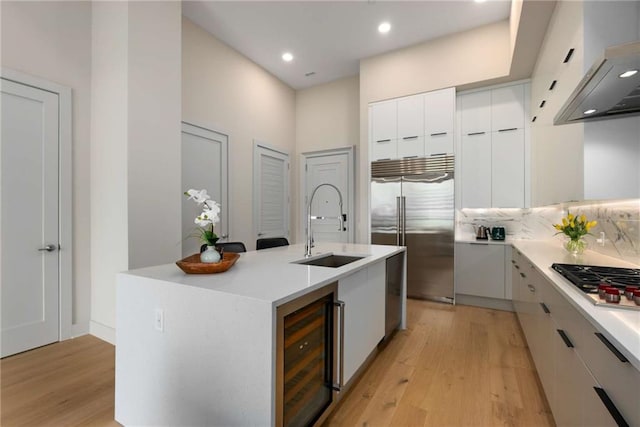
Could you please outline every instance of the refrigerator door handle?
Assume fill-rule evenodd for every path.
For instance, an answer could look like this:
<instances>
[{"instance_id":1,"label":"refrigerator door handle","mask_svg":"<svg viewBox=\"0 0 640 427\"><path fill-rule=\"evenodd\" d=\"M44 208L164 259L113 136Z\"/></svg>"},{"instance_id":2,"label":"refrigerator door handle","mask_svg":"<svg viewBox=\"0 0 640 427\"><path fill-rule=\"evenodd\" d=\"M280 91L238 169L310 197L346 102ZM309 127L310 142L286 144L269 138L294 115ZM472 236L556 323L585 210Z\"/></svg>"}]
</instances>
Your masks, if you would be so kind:
<instances>
[{"instance_id":1,"label":"refrigerator door handle","mask_svg":"<svg viewBox=\"0 0 640 427\"><path fill-rule=\"evenodd\" d=\"M401 245L400 240L400 232L401 224L400 220L401 214L400 216L401 208L401 198L398 196L396 199L396 245L399 246Z\"/></svg>"},{"instance_id":2,"label":"refrigerator door handle","mask_svg":"<svg viewBox=\"0 0 640 427\"><path fill-rule=\"evenodd\" d=\"M401 245L406 247L406 197L402 195L402 202L401 200L402 210L402 220L401 218L402 226L402 231L401 238L402 236L402 241Z\"/></svg>"}]
</instances>

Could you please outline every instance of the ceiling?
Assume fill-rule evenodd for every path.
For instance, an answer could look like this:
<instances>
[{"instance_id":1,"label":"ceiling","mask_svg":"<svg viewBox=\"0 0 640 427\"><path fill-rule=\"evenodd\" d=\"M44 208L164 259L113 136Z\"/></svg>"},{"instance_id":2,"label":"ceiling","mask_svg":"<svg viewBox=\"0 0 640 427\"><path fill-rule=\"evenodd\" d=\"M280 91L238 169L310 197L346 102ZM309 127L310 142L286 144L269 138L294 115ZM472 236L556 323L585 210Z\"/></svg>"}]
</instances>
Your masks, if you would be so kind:
<instances>
[{"instance_id":1,"label":"ceiling","mask_svg":"<svg viewBox=\"0 0 640 427\"><path fill-rule=\"evenodd\" d=\"M489 0L484 3L477 3L472 0L442 1L183 1L183 15L205 29L214 36L264 68L294 89L300 89L332 81L340 78L358 74L359 60L446 35L459 32L507 19L510 13L511 0ZM390 33L380 34L376 29L383 20L392 25ZM280 56L285 52L292 52L294 60L286 64ZM310 77L304 75L314 71Z\"/></svg>"}]
</instances>

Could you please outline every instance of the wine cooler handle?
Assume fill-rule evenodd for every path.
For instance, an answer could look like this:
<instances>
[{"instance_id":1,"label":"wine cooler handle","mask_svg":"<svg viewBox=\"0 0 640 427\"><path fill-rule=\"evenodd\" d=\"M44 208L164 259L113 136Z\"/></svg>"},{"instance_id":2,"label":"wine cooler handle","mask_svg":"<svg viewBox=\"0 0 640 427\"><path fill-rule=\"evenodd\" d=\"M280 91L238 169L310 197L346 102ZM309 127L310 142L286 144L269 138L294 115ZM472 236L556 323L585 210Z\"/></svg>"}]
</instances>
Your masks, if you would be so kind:
<instances>
[{"instance_id":1,"label":"wine cooler handle","mask_svg":"<svg viewBox=\"0 0 640 427\"><path fill-rule=\"evenodd\" d=\"M339 326L340 330L339 351L339 374L337 383L333 383L333 389L339 392L343 390L344 384L344 341L345 319L345 302L338 300L333 303L339 308L340 315Z\"/></svg>"},{"instance_id":2,"label":"wine cooler handle","mask_svg":"<svg viewBox=\"0 0 640 427\"><path fill-rule=\"evenodd\" d=\"M404 195L402 198L402 240L401 244L402 246L406 246L406 198Z\"/></svg>"},{"instance_id":3,"label":"wine cooler handle","mask_svg":"<svg viewBox=\"0 0 640 427\"><path fill-rule=\"evenodd\" d=\"M401 232L401 199L398 195L398 197L396 197L396 244L397 246L401 246L401 242L400 238Z\"/></svg>"}]
</instances>

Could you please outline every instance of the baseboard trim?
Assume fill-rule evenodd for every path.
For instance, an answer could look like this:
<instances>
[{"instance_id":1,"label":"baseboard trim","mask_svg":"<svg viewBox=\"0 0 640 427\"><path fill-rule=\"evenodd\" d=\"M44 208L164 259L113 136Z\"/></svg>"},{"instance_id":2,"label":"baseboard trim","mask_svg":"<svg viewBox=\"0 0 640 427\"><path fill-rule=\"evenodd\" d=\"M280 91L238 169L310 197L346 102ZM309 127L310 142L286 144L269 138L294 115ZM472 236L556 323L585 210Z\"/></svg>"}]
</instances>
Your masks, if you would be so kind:
<instances>
[{"instance_id":1,"label":"baseboard trim","mask_svg":"<svg viewBox=\"0 0 640 427\"><path fill-rule=\"evenodd\" d=\"M83 323L81 324L73 324L71 328L71 338L76 338L85 335L89 334L89 324L87 323Z\"/></svg>"},{"instance_id":2,"label":"baseboard trim","mask_svg":"<svg viewBox=\"0 0 640 427\"><path fill-rule=\"evenodd\" d=\"M110 344L115 345L116 343L116 333L115 329L94 321L90 321L90 326L89 333L97 337L98 338L110 343Z\"/></svg>"},{"instance_id":3,"label":"baseboard trim","mask_svg":"<svg viewBox=\"0 0 640 427\"><path fill-rule=\"evenodd\" d=\"M470 295L460 294L456 294L456 304L461 305L477 306L480 307L505 311L514 311L513 304L511 300L483 297Z\"/></svg>"}]
</instances>

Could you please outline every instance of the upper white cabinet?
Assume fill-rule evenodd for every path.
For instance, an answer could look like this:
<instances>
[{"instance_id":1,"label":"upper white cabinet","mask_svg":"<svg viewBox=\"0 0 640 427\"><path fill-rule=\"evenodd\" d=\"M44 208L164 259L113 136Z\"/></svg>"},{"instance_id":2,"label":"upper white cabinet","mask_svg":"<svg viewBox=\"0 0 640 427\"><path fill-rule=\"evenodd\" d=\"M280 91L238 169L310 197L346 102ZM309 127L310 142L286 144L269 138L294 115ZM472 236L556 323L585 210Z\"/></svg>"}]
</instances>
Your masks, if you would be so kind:
<instances>
[{"instance_id":1,"label":"upper white cabinet","mask_svg":"<svg viewBox=\"0 0 640 427\"><path fill-rule=\"evenodd\" d=\"M371 106L371 121L372 125L371 129L373 142L378 142L390 139L397 139L397 102L385 102L377 104Z\"/></svg>"},{"instance_id":2,"label":"upper white cabinet","mask_svg":"<svg viewBox=\"0 0 640 427\"><path fill-rule=\"evenodd\" d=\"M528 206L527 194L528 176L528 156L527 152L528 124L526 116L529 85L525 83L500 87L467 93L459 96L461 140L460 176L461 208L520 208Z\"/></svg>"},{"instance_id":3,"label":"upper white cabinet","mask_svg":"<svg viewBox=\"0 0 640 427\"><path fill-rule=\"evenodd\" d=\"M491 90L491 128L493 132L514 129L522 129L524 125L524 85L515 85Z\"/></svg>"},{"instance_id":4,"label":"upper white cabinet","mask_svg":"<svg viewBox=\"0 0 640 427\"><path fill-rule=\"evenodd\" d=\"M491 131L491 91L482 91L466 94L458 97L458 101L461 109L461 127L463 135L470 135L474 134L487 133Z\"/></svg>"},{"instance_id":5,"label":"upper white cabinet","mask_svg":"<svg viewBox=\"0 0 640 427\"><path fill-rule=\"evenodd\" d=\"M369 112L371 143L371 160L407 158L446 154L454 152L455 92L455 88L448 88L427 93L400 98L370 105Z\"/></svg>"},{"instance_id":6,"label":"upper white cabinet","mask_svg":"<svg viewBox=\"0 0 640 427\"><path fill-rule=\"evenodd\" d=\"M424 97L425 151L425 155L436 155L450 153L454 152L455 99L455 90L452 88L449 88L427 93Z\"/></svg>"}]
</instances>

